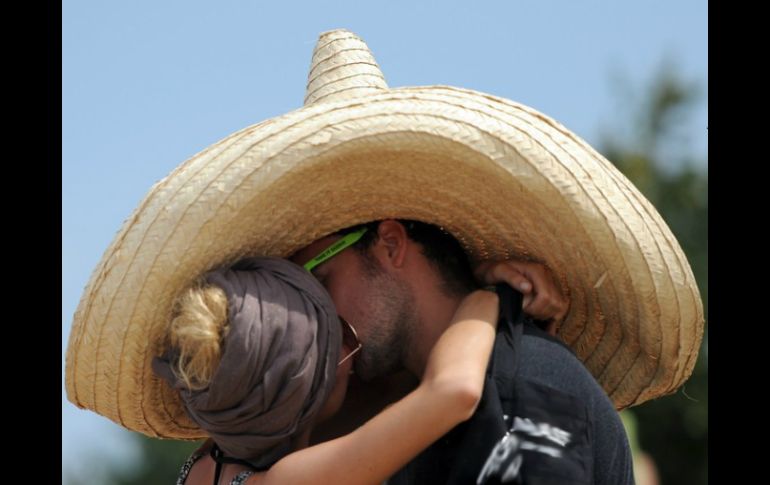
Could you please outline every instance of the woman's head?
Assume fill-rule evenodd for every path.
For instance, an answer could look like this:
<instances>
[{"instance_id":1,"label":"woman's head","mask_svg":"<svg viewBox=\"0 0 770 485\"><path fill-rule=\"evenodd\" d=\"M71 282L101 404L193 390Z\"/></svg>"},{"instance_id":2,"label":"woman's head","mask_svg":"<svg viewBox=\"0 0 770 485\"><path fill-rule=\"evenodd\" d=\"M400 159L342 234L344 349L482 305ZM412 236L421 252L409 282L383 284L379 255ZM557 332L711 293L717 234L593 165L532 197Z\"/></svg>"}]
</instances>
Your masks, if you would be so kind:
<instances>
[{"instance_id":1,"label":"woman's head","mask_svg":"<svg viewBox=\"0 0 770 485\"><path fill-rule=\"evenodd\" d=\"M347 372L337 372L341 354L342 330L333 305L326 291L308 272L288 261L270 258L245 259L232 267L208 273L202 282L185 291L179 296L168 334L166 353L152 363L155 371L178 389L186 409L194 421L212 436L226 454L249 460L258 466L271 464L291 450L291 439L306 430L317 418L331 396L337 380L344 380L334 393L335 401L344 396Z\"/></svg>"}]
</instances>

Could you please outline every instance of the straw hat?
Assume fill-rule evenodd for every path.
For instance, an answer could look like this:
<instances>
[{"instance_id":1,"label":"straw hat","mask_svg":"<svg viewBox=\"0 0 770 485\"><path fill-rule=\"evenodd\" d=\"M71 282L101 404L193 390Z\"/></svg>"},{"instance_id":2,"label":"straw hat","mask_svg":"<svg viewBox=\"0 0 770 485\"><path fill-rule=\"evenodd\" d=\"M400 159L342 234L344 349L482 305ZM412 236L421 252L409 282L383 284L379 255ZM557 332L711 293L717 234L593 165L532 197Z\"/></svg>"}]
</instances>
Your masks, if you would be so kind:
<instances>
[{"instance_id":1,"label":"straw hat","mask_svg":"<svg viewBox=\"0 0 770 485\"><path fill-rule=\"evenodd\" d=\"M204 271L247 255L287 256L327 233L361 222L394 217L420 220L444 227L459 239L473 259L515 256L543 261L556 272L570 294L571 309L558 333L594 375L619 409L675 391L692 373L703 331L702 303L691 269L676 239L653 206L609 161L556 121L524 105L471 90L440 86L390 89L365 42L346 30L322 33L313 54L304 107L241 130L192 157L155 185L122 227L92 275L75 314L66 357L67 398L126 427L156 437L193 438L205 435L187 416L174 392L151 372L151 359L157 353L176 293Z\"/></svg>"}]
</instances>

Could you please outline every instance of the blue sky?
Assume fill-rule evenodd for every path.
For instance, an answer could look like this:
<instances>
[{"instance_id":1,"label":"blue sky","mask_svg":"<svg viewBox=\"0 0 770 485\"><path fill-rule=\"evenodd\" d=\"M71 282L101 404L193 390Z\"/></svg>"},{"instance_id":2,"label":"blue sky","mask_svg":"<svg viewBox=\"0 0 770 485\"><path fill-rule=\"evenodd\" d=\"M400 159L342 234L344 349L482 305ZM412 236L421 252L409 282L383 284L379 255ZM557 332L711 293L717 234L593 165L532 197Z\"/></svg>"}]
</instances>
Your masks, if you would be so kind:
<instances>
[{"instance_id":1,"label":"blue sky","mask_svg":"<svg viewBox=\"0 0 770 485\"><path fill-rule=\"evenodd\" d=\"M597 144L601 133L627 117L631 94L618 95L613 79L626 79L637 93L648 84L665 59L674 65L683 79L698 83L703 94L691 118L681 128L683 149L705 160L707 149L707 2L694 0L627 2L605 0L387 1L264 2L240 0L201 1L189 0L110 2L90 0L63 0L62 13L62 473L77 473L101 459L131 463L124 429L91 412L79 410L65 399L63 383L63 362L72 316L91 272L123 222L153 184L190 156L239 129L301 107L311 53L319 32L342 27L357 33L372 48L390 86L445 84L478 90L518 101L554 117L590 143Z\"/></svg>"}]
</instances>

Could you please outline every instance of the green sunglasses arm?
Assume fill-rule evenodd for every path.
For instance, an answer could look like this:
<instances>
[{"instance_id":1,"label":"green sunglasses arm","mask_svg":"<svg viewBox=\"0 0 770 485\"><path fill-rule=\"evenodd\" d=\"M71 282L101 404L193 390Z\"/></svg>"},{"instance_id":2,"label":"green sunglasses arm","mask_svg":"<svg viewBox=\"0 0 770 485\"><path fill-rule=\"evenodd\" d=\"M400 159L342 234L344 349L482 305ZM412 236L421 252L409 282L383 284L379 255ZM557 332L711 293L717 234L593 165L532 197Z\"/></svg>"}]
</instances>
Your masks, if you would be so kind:
<instances>
[{"instance_id":1,"label":"green sunglasses arm","mask_svg":"<svg viewBox=\"0 0 770 485\"><path fill-rule=\"evenodd\" d=\"M357 242L364 234L368 229L365 227L362 229L349 233L340 239L316 256L303 265L306 270L311 271L317 266L331 258L343 250Z\"/></svg>"}]
</instances>

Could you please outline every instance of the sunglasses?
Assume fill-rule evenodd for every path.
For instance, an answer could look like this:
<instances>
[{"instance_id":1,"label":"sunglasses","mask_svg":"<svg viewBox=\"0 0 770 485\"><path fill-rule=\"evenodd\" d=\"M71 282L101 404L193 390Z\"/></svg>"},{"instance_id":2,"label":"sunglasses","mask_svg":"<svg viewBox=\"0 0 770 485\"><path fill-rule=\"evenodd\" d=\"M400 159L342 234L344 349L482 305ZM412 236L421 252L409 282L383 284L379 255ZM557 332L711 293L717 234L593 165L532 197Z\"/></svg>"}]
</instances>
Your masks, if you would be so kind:
<instances>
[{"instance_id":1,"label":"sunglasses","mask_svg":"<svg viewBox=\"0 0 770 485\"><path fill-rule=\"evenodd\" d=\"M368 229L365 227L347 234L317 255L313 258L306 262L303 266L306 270L311 272L314 268L330 259L345 249L356 243ZM341 360L339 361L338 366L342 364L351 358L362 349L362 345L353 326L342 317L337 315L342 325L343 342L344 346L353 350Z\"/></svg>"},{"instance_id":2,"label":"sunglasses","mask_svg":"<svg viewBox=\"0 0 770 485\"><path fill-rule=\"evenodd\" d=\"M339 315L338 317L342 325L343 346L352 349L343 359L338 362L338 367L351 358L362 349L362 345L353 326Z\"/></svg>"}]
</instances>

